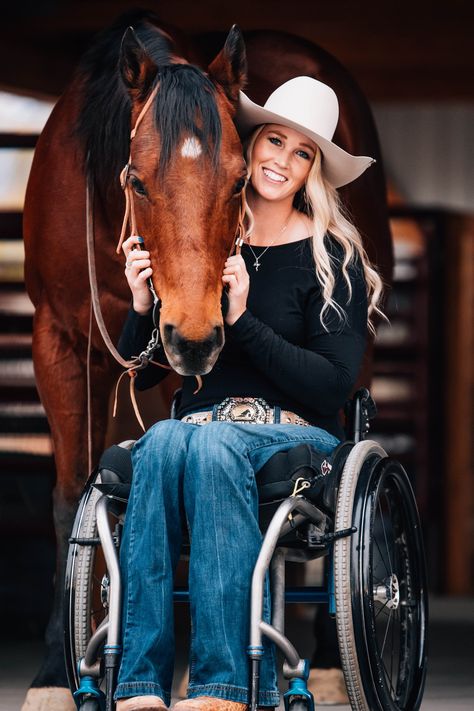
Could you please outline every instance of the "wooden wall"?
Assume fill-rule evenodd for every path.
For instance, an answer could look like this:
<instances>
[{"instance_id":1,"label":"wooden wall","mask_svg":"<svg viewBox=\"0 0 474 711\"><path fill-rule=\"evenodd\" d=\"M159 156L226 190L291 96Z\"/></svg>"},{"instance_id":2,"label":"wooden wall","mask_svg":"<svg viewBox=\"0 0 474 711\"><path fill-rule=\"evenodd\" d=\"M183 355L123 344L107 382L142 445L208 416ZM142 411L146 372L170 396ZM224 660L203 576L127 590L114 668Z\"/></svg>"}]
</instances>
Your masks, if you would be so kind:
<instances>
[{"instance_id":1,"label":"wooden wall","mask_svg":"<svg viewBox=\"0 0 474 711\"><path fill-rule=\"evenodd\" d=\"M462 218L452 218L448 223L446 246L447 267L445 272L446 286L446 327L444 343L447 379L440 390L444 390L444 403L439 403L446 408L445 455L445 489L443 493L446 510L445 553L446 571L446 590L453 594L465 594L473 591L474 579L474 489L473 481L474 467L474 216Z\"/></svg>"},{"instance_id":2,"label":"wooden wall","mask_svg":"<svg viewBox=\"0 0 474 711\"><path fill-rule=\"evenodd\" d=\"M94 33L109 23L122 12L137 6L153 9L164 21L189 33L228 29L235 22L244 30L271 29L294 33L317 43L340 59L353 73L371 100L430 100L474 99L474 54L471 49L474 24L474 4L465 0L452 0L448 3L435 0L401 0L394 2L339 0L330 3L319 0L273 0L226 2L219 0L171 0L167 2L118 0L39 0L31 2L12 3L3 11L0 26L0 85L54 95L62 91L78 58Z\"/></svg>"}]
</instances>

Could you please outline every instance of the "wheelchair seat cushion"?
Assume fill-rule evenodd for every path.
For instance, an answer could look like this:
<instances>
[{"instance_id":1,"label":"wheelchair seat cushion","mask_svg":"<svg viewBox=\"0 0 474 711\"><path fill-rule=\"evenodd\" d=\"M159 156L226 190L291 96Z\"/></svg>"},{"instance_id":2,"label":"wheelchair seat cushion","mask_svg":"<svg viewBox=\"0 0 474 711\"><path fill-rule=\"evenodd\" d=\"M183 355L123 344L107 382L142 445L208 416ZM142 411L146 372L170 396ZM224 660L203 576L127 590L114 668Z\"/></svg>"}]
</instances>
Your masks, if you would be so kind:
<instances>
[{"instance_id":1,"label":"wheelchair seat cushion","mask_svg":"<svg viewBox=\"0 0 474 711\"><path fill-rule=\"evenodd\" d=\"M123 447L114 444L103 453L99 463L98 470L100 474L101 483L93 484L96 488L106 495L115 497L126 501L129 497L133 473L132 470L131 451Z\"/></svg>"},{"instance_id":2,"label":"wheelchair seat cushion","mask_svg":"<svg viewBox=\"0 0 474 711\"><path fill-rule=\"evenodd\" d=\"M259 496L259 502L263 503L285 498L293 493L297 480L301 478L310 483L304 491L304 496L314 503L318 503L325 484L325 478L332 468L331 458L307 444L301 444L286 451L274 454L266 464L257 473L257 484Z\"/></svg>"}]
</instances>

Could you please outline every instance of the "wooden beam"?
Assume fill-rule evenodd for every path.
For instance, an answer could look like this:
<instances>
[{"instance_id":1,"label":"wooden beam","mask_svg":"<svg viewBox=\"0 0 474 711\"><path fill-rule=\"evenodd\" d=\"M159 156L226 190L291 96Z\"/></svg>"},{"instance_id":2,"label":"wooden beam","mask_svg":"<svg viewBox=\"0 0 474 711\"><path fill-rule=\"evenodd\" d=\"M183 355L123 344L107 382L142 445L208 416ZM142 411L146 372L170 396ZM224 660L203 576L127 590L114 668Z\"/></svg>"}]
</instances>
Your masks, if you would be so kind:
<instances>
[{"instance_id":1,"label":"wooden beam","mask_svg":"<svg viewBox=\"0 0 474 711\"><path fill-rule=\"evenodd\" d=\"M446 278L447 284L445 349L446 355L445 404L447 425L445 436L445 489L443 493L447 520L438 524L444 529L446 544L444 553L446 562L446 591L451 594L466 595L474 592L474 550L472 525L474 517L474 365L474 216L462 218L453 218L448 225L446 250L447 254Z\"/></svg>"},{"instance_id":2,"label":"wooden beam","mask_svg":"<svg viewBox=\"0 0 474 711\"><path fill-rule=\"evenodd\" d=\"M270 29L290 32L315 42L336 56L353 73L370 100L474 100L474 54L472 50L472 37L474 33L474 3L454 2L449 5L419 0L400 0L395 4L369 0L363 3L336 0L330 3L301 0L291 9L286 0L240 1L237 5L216 0L173 0L172 4L141 1L141 6L155 10L164 21L190 34L213 30L226 31L235 21L245 30ZM0 83L56 95L62 92L81 54L93 35L135 4L129 0L65 0L52 6L50 2L38 0L33 6L10 6L8 18L0 24Z\"/></svg>"}]
</instances>

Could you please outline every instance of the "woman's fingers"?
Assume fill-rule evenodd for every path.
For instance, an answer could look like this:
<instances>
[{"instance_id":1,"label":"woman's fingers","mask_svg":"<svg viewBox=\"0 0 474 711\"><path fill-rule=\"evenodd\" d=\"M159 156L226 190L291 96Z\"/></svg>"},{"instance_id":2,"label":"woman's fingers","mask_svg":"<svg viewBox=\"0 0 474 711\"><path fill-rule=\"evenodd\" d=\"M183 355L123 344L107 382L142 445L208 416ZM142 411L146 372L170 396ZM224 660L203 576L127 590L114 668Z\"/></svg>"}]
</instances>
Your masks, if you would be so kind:
<instances>
[{"instance_id":1,"label":"woman's fingers","mask_svg":"<svg viewBox=\"0 0 474 711\"><path fill-rule=\"evenodd\" d=\"M242 268L246 271L245 261L241 255L233 255L229 257L228 257L225 263L225 267L232 266L238 266Z\"/></svg>"},{"instance_id":2,"label":"woman's fingers","mask_svg":"<svg viewBox=\"0 0 474 711\"><path fill-rule=\"evenodd\" d=\"M141 286L146 282L148 278L152 276L153 271L151 267L149 267L142 270L138 273L134 279L134 284L137 286Z\"/></svg>"},{"instance_id":3,"label":"woman's fingers","mask_svg":"<svg viewBox=\"0 0 474 711\"><path fill-rule=\"evenodd\" d=\"M150 258L149 252L144 250L142 251L135 250L131 250L126 256L126 266L129 267L135 263L144 260L149 260L149 256Z\"/></svg>"},{"instance_id":4,"label":"woman's fingers","mask_svg":"<svg viewBox=\"0 0 474 711\"><path fill-rule=\"evenodd\" d=\"M144 254L149 255L148 250L136 249L136 247L142 245L143 241L141 237L134 235L132 235L124 241L122 245L122 249L125 255L128 259L130 255L136 252L143 255Z\"/></svg>"},{"instance_id":5,"label":"woman's fingers","mask_svg":"<svg viewBox=\"0 0 474 711\"><path fill-rule=\"evenodd\" d=\"M147 268L151 266L151 262L149 258L145 258L145 253L139 253L140 257L131 254L128 258L126 264L126 269L132 270L134 271L143 269Z\"/></svg>"},{"instance_id":6,"label":"woman's fingers","mask_svg":"<svg viewBox=\"0 0 474 711\"><path fill-rule=\"evenodd\" d=\"M223 272L223 276L234 275L237 281L243 285L248 285L249 278L245 263L241 255L234 255L226 260Z\"/></svg>"}]
</instances>

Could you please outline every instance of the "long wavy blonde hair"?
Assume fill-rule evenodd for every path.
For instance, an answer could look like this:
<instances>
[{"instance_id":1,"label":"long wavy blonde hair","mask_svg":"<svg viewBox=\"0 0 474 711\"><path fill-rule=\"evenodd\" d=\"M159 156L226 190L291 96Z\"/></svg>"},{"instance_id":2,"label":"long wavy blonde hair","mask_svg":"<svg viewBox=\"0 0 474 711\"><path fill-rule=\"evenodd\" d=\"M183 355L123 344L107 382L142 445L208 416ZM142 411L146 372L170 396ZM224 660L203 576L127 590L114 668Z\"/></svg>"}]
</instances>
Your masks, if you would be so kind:
<instances>
[{"instance_id":1,"label":"long wavy blonde hair","mask_svg":"<svg viewBox=\"0 0 474 711\"><path fill-rule=\"evenodd\" d=\"M321 166L321 150L317 148L313 163L307 177L305 185L295 197L295 206L312 219L312 251L315 264L316 275L321 287L324 302L320 317L322 326L327 330L324 319L329 309L333 308L344 322L347 313L332 299L335 283L335 274L331 264L333 260L326 247L325 238L329 233L343 249L342 273L348 288L348 304L352 296L352 290L348 268L358 255L363 270L367 290L368 306L368 328L371 333L376 334L372 318L375 314L385 319L380 304L383 291L383 283L378 273L371 263L363 246L360 234L349 218L337 190L325 179ZM251 177L251 162L253 148L257 138L264 126L259 126L251 136L246 146L246 157L248 168L248 181ZM245 236L249 238L254 228L254 219L243 190L243 200L245 215Z\"/></svg>"}]
</instances>

